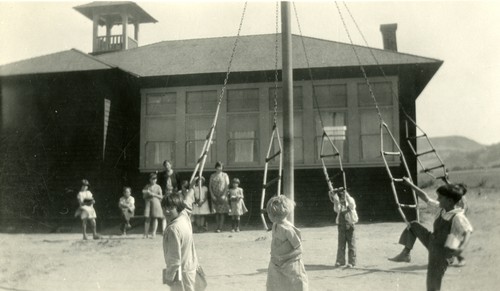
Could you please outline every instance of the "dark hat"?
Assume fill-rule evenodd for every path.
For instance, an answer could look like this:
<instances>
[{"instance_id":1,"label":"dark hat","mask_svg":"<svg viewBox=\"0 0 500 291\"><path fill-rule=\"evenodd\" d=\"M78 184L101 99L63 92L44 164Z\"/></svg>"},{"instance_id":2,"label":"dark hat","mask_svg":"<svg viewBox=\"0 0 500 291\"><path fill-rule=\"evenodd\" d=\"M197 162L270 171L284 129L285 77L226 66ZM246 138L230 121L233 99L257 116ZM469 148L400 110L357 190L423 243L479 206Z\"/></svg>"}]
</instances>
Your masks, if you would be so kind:
<instances>
[{"instance_id":1,"label":"dark hat","mask_svg":"<svg viewBox=\"0 0 500 291\"><path fill-rule=\"evenodd\" d=\"M452 199L455 203L461 200L464 195L465 195L467 191L467 187L463 184L448 184L441 186L435 191L439 194Z\"/></svg>"},{"instance_id":2,"label":"dark hat","mask_svg":"<svg viewBox=\"0 0 500 291\"><path fill-rule=\"evenodd\" d=\"M82 179L81 182L82 186L90 186L90 184L88 180L86 179Z\"/></svg>"}]
</instances>

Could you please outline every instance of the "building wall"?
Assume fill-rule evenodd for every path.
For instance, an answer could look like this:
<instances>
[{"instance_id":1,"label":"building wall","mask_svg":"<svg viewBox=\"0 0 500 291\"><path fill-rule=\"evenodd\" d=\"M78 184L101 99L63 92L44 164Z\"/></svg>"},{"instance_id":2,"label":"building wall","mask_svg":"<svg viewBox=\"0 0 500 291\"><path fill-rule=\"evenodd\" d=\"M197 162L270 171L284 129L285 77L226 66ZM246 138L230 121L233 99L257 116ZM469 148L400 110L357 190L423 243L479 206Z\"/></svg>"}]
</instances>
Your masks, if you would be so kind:
<instances>
[{"instance_id":1,"label":"building wall","mask_svg":"<svg viewBox=\"0 0 500 291\"><path fill-rule=\"evenodd\" d=\"M125 146L134 135L138 133L138 107L134 107L130 99L135 96L130 88L134 83L123 74L115 70L103 71L6 77L2 78L2 118L0 155L2 162L0 172L0 205L2 218L20 220L20 216L40 219L65 218L72 219L76 204L76 196L81 178L87 178L91 183L91 189L96 197L96 207L100 210L109 208L117 202L106 197L116 190L115 181L121 179L122 173L133 167L138 158L133 149L135 144L131 141L131 149L127 153L127 158L118 158L119 153L115 148ZM111 101L107 139L106 157L103 164L104 99Z\"/></svg>"}]
</instances>

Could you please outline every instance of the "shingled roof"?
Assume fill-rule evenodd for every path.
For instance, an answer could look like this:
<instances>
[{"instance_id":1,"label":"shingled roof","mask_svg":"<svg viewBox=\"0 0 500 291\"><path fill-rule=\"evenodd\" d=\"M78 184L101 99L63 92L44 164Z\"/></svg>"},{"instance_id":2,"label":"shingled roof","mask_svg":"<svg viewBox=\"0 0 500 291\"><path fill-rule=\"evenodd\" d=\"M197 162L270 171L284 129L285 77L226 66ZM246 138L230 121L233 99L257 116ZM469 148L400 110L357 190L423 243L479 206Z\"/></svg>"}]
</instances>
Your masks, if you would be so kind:
<instances>
[{"instance_id":1,"label":"shingled roof","mask_svg":"<svg viewBox=\"0 0 500 291\"><path fill-rule=\"evenodd\" d=\"M87 54L75 49L64 51L24 60L0 66L0 76L23 75L27 74L71 72L81 71L100 70L111 69L115 67L105 63L105 62Z\"/></svg>"},{"instance_id":2,"label":"shingled roof","mask_svg":"<svg viewBox=\"0 0 500 291\"><path fill-rule=\"evenodd\" d=\"M226 72L235 37L218 37L199 39L165 41L124 51L100 55L97 58L143 77L170 75L179 75ZM274 70L274 64L275 34L241 36L236 51L231 70L235 72L242 72ZM357 59L350 44L308 37L303 37L306 48L311 68L359 66ZM386 50L358 46L354 46L360 58L363 65L377 65L370 52L371 50L380 64L385 65L441 63L439 60ZM300 36L292 35L293 53L293 68L308 68L301 43ZM281 54L281 46L278 53Z\"/></svg>"}]
</instances>

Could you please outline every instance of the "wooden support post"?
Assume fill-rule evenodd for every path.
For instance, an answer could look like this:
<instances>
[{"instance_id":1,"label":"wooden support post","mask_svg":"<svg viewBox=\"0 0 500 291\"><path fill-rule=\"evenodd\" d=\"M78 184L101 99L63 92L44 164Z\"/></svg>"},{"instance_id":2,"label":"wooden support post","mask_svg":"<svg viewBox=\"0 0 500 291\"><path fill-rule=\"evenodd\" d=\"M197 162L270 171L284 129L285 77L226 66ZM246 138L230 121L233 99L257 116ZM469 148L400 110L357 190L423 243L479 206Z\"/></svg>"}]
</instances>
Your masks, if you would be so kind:
<instances>
[{"instance_id":1,"label":"wooden support post","mask_svg":"<svg viewBox=\"0 0 500 291\"><path fill-rule=\"evenodd\" d=\"M290 2L282 1L281 6L282 41L282 71L283 93L283 179L283 193L294 202L294 134L293 111L293 87L292 52L291 17L290 19ZM294 224L294 213L291 213L289 219Z\"/></svg>"}]
</instances>

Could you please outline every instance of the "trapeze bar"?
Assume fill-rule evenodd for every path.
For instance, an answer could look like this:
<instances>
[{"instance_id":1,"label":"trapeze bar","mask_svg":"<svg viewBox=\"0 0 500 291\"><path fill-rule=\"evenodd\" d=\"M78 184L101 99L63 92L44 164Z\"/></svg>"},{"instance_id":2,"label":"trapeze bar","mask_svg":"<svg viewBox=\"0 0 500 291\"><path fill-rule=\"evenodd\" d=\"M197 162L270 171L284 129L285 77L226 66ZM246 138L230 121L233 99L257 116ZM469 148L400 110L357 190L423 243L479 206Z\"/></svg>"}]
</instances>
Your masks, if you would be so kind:
<instances>
[{"instance_id":1,"label":"trapeze bar","mask_svg":"<svg viewBox=\"0 0 500 291\"><path fill-rule=\"evenodd\" d=\"M424 172L429 172L436 169L444 167L444 166L442 163L441 165L430 168L424 170Z\"/></svg>"},{"instance_id":2,"label":"trapeze bar","mask_svg":"<svg viewBox=\"0 0 500 291\"><path fill-rule=\"evenodd\" d=\"M395 156L399 156L402 154L399 152L389 152L383 151L384 155Z\"/></svg>"},{"instance_id":3,"label":"trapeze bar","mask_svg":"<svg viewBox=\"0 0 500 291\"><path fill-rule=\"evenodd\" d=\"M416 154L417 158L419 156L425 155L430 153L434 153L436 151L435 149L431 149L431 150L424 152Z\"/></svg>"},{"instance_id":4,"label":"trapeze bar","mask_svg":"<svg viewBox=\"0 0 500 291\"><path fill-rule=\"evenodd\" d=\"M320 154L320 158L330 157L334 157L339 156L339 153L334 153L336 154L321 155Z\"/></svg>"},{"instance_id":5,"label":"trapeze bar","mask_svg":"<svg viewBox=\"0 0 500 291\"><path fill-rule=\"evenodd\" d=\"M277 156L281 154L281 150L277 152L268 158L266 158L266 163L272 160Z\"/></svg>"},{"instance_id":6,"label":"trapeze bar","mask_svg":"<svg viewBox=\"0 0 500 291\"><path fill-rule=\"evenodd\" d=\"M426 137L428 135L426 134L421 134L423 135L416 136L406 137L409 139L417 139L422 137Z\"/></svg>"},{"instance_id":7,"label":"trapeze bar","mask_svg":"<svg viewBox=\"0 0 500 291\"><path fill-rule=\"evenodd\" d=\"M198 159L197 163L200 163L206 155L207 155L208 151L204 151L200 158Z\"/></svg>"},{"instance_id":8,"label":"trapeze bar","mask_svg":"<svg viewBox=\"0 0 500 291\"><path fill-rule=\"evenodd\" d=\"M400 204L399 203L400 207L411 208L415 208L418 206L413 204L412 205L404 204Z\"/></svg>"}]
</instances>

